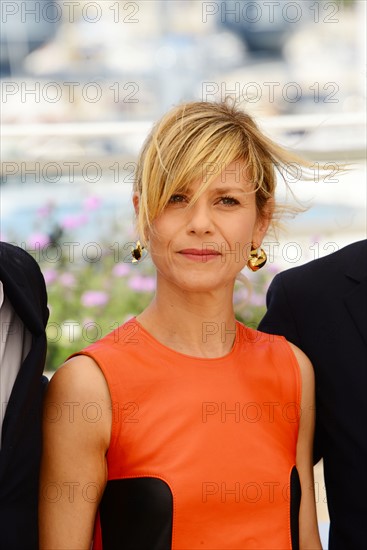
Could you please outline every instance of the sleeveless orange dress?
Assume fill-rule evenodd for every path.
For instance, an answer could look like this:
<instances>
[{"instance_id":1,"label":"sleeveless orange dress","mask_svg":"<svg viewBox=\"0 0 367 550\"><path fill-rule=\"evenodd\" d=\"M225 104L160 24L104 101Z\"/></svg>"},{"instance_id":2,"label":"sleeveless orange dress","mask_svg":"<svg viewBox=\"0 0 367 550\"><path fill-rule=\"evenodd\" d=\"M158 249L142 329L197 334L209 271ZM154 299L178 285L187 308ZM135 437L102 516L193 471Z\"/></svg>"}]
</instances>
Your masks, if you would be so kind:
<instances>
[{"instance_id":1,"label":"sleeveless orange dress","mask_svg":"<svg viewBox=\"0 0 367 550\"><path fill-rule=\"evenodd\" d=\"M237 321L235 342L231 351L222 358L199 358L179 353L158 342L133 318L105 337L80 352L93 358L101 369L107 381L112 401L113 413L111 442L107 455L108 481L100 504L95 527L93 550L225 550L265 549L282 550L298 548L298 519L300 488L295 462L300 412L301 379L297 360L285 339L252 330Z\"/></svg>"}]
</instances>

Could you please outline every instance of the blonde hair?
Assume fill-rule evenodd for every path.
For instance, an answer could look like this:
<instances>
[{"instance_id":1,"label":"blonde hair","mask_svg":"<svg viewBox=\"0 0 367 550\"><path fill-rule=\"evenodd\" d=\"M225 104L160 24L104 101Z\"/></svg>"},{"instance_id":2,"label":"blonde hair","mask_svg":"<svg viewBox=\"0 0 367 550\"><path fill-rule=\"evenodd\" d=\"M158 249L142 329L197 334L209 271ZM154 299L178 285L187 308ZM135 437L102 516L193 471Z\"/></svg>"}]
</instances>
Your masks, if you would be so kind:
<instances>
[{"instance_id":1,"label":"blonde hair","mask_svg":"<svg viewBox=\"0 0 367 550\"><path fill-rule=\"evenodd\" d=\"M143 244L147 243L147 235L155 218L163 211L172 195L186 190L189 185L198 180L203 181L190 203L195 202L215 178L230 164L236 161L243 163L247 174L253 182L258 216L271 218L273 224L280 212L284 215L285 207L273 203L276 184L276 170L286 165L288 174L298 178L298 166L310 166L308 162L289 152L276 144L261 132L252 118L234 103L227 100L222 102L190 102L179 105L170 110L153 128L146 140L139 156L135 177L134 190L139 196L139 211L137 221L137 229Z\"/></svg>"}]
</instances>

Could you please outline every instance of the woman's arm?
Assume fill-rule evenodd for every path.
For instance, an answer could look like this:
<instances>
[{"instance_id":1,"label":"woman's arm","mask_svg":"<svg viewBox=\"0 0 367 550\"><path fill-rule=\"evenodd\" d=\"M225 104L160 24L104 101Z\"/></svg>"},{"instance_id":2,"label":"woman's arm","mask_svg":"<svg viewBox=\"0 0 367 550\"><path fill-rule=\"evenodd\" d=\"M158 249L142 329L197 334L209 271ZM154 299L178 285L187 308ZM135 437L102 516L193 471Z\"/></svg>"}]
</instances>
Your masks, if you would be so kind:
<instances>
[{"instance_id":1,"label":"woman's arm","mask_svg":"<svg viewBox=\"0 0 367 550\"><path fill-rule=\"evenodd\" d=\"M91 545L96 512L106 483L107 473L105 456L109 445L112 413L110 396L107 384L101 370L91 358L84 356L77 356L69 361L57 371L50 382L45 401L43 427L43 453L41 469L39 510L40 550L89 550Z\"/></svg>"},{"instance_id":2,"label":"woman's arm","mask_svg":"<svg viewBox=\"0 0 367 550\"><path fill-rule=\"evenodd\" d=\"M318 550L322 548L318 530L316 511L313 470L313 452L312 454L315 419L314 375L313 366L306 355L298 348L290 343L298 361L301 373L302 381L301 414L297 446L296 464L300 479L302 492L299 520L300 544L300 550Z\"/></svg>"}]
</instances>

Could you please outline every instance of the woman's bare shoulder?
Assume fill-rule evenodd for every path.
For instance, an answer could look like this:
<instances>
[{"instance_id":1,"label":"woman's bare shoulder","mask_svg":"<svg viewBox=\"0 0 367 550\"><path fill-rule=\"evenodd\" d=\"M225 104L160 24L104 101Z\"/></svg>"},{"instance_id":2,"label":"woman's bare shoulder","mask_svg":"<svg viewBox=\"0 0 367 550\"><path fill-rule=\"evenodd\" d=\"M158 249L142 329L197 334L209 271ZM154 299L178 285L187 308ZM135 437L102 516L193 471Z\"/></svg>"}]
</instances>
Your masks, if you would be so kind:
<instances>
[{"instance_id":1,"label":"woman's bare shoulder","mask_svg":"<svg viewBox=\"0 0 367 550\"><path fill-rule=\"evenodd\" d=\"M87 397L88 395L93 396L104 395L109 394L107 383L105 378L99 366L91 357L84 355L77 355L68 360L56 371L51 380L49 386L50 390L61 392L72 393L78 393L82 396Z\"/></svg>"},{"instance_id":2,"label":"woman's bare shoulder","mask_svg":"<svg viewBox=\"0 0 367 550\"><path fill-rule=\"evenodd\" d=\"M110 394L106 380L97 363L91 357L80 355L67 360L54 374L49 384L45 399L44 419L46 423L54 424L58 420L57 424L61 425L65 419L72 420L74 424L78 424L78 420L83 421L88 420L88 424L103 438L106 444L109 442L111 431L112 408Z\"/></svg>"},{"instance_id":3,"label":"woman's bare shoulder","mask_svg":"<svg viewBox=\"0 0 367 550\"><path fill-rule=\"evenodd\" d=\"M313 378L314 370L313 372L313 367L311 362L307 355L298 347L292 343L288 341L287 341L293 352L296 358L299 365L302 376L309 377Z\"/></svg>"}]
</instances>

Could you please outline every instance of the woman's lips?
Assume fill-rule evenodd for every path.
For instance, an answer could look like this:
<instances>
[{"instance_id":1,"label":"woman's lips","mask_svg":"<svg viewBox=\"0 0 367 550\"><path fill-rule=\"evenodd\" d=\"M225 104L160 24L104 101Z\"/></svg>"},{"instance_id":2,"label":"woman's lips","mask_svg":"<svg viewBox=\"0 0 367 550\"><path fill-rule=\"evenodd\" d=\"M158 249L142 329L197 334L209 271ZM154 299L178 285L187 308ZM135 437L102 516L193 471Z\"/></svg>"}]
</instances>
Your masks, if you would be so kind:
<instances>
[{"instance_id":1,"label":"woman's lips","mask_svg":"<svg viewBox=\"0 0 367 550\"><path fill-rule=\"evenodd\" d=\"M217 258L222 255L219 252L212 249L185 249L178 252L186 258L198 262L204 262L212 260Z\"/></svg>"}]
</instances>

